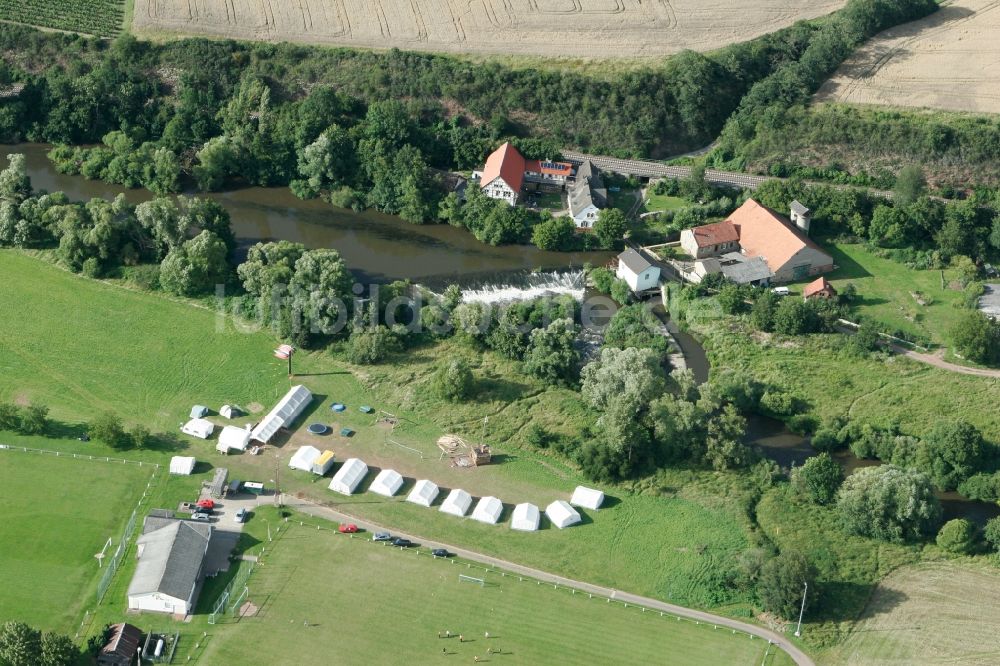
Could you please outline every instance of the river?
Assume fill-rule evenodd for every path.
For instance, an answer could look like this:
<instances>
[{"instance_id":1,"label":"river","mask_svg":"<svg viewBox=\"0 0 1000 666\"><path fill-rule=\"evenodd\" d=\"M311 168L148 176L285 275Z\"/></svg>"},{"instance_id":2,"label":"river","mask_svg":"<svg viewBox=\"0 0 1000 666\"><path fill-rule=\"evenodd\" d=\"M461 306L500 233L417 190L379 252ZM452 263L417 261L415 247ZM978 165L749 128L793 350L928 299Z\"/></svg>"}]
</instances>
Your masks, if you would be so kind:
<instances>
[{"instance_id":1,"label":"river","mask_svg":"<svg viewBox=\"0 0 1000 666\"><path fill-rule=\"evenodd\" d=\"M612 254L605 252L567 253L542 251L532 246L510 246L492 247L481 243L465 230L445 225L412 225L397 217L370 211L359 213L334 207L320 200L299 200L286 188L244 187L205 195L222 203L230 213L234 232L243 249L256 242L282 239L301 243L310 248L336 248L360 282L408 279L435 286L453 282L485 282L503 274L544 270L579 268L587 262L597 265L606 263ZM58 173L45 155L50 146L37 144L0 145L3 167L8 153L25 154L28 173L35 189L65 192L71 199L85 201L95 197L110 199L123 192L130 202L139 203L155 196L145 189L131 189Z\"/></svg>"}]
</instances>

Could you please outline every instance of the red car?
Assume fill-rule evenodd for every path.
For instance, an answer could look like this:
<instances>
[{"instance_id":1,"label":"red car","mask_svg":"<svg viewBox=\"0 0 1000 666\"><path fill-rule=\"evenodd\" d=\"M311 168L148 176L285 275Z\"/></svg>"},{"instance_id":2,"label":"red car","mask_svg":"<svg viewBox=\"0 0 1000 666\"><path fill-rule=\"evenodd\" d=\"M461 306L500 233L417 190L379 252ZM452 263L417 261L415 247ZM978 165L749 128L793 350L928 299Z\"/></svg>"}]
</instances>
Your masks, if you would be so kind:
<instances>
[{"instance_id":1,"label":"red car","mask_svg":"<svg viewBox=\"0 0 1000 666\"><path fill-rule=\"evenodd\" d=\"M348 524L340 524L338 529L340 533L358 533L358 526L352 523Z\"/></svg>"},{"instance_id":2,"label":"red car","mask_svg":"<svg viewBox=\"0 0 1000 666\"><path fill-rule=\"evenodd\" d=\"M211 499L204 499L197 502L196 506L203 508L210 509L214 509L215 505L214 501Z\"/></svg>"}]
</instances>

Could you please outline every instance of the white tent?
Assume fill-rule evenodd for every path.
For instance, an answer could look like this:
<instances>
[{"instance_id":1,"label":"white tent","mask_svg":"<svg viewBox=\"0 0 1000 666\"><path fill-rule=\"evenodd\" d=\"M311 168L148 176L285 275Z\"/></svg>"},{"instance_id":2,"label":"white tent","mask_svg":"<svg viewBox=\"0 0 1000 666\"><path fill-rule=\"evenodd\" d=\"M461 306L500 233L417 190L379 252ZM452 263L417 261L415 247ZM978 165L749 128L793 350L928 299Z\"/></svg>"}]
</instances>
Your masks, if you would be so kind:
<instances>
[{"instance_id":1,"label":"white tent","mask_svg":"<svg viewBox=\"0 0 1000 666\"><path fill-rule=\"evenodd\" d=\"M222 406L219 411L219 414L225 418L230 419L234 418L240 415L239 409L227 404Z\"/></svg>"},{"instance_id":2,"label":"white tent","mask_svg":"<svg viewBox=\"0 0 1000 666\"><path fill-rule=\"evenodd\" d=\"M196 461L194 457L175 456L171 458L169 470L170 474L186 475L190 475L193 471Z\"/></svg>"},{"instance_id":3,"label":"white tent","mask_svg":"<svg viewBox=\"0 0 1000 666\"><path fill-rule=\"evenodd\" d=\"M480 499L472 513L472 518L480 522L491 524L497 523L503 510L502 502L497 497L488 496Z\"/></svg>"},{"instance_id":4,"label":"white tent","mask_svg":"<svg viewBox=\"0 0 1000 666\"><path fill-rule=\"evenodd\" d=\"M570 502L571 505L593 510L598 510L603 503L604 499L604 494L602 491L582 486L577 486L572 495Z\"/></svg>"},{"instance_id":5,"label":"white tent","mask_svg":"<svg viewBox=\"0 0 1000 666\"><path fill-rule=\"evenodd\" d=\"M214 425L209 421L204 419L196 418L188 421L181 429L182 433L195 437L203 439L208 439L214 431Z\"/></svg>"},{"instance_id":6,"label":"white tent","mask_svg":"<svg viewBox=\"0 0 1000 666\"><path fill-rule=\"evenodd\" d=\"M325 450L319 457L314 460L311 471L319 476L323 476L333 467L335 460L335 455L333 451Z\"/></svg>"},{"instance_id":7,"label":"white tent","mask_svg":"<svg viewBox=\"0 0 1000 666\"><path fill-rule=\"evenodd\" d=\"M428 480L418 480L415 486L408 496L407 501L429 508L439 493L439 489L437 485Z\"/></svg>"},{"instance_id":8,"label":"white tent","mask_svg":"<svg viewBox=\"0 0 1000 666\"><path fill-rule=\"evenodd\" d=\"M352 458L345 461L344 463L334 476L329 486L329 489L345 495L351 495L360 483L368 471L367 465L359 459Z\"/></svg>"},{"instance_id":9,"label":"white tent","mask_svg":"<svg viewBox=\"0 0 1000 666\"><path fill-rule=\"evenodd\" d=\"M384 469L376 476L368 491L388 497L394 496L399 490L403 484L403 478L396 470Z\"/></svg>"},{"instance_id":10,"label":"white tent","mask_svg":"<svg viewBox=\"0 0 1000 666\"><path fill-rule=\"evenodd\" d=\"M539 526L540 518L540 512L537 506L529 503L517 504L513 511L511 525L511 529L522 531L537 531Z\"/></svg>"},{"instance_id":11,"label":"white tent","mask_svg":"<svg viewBox=\"0 0 1000 666\"><path fill-rule=\"evenodd\" d=\"M266 444L276 432L282 428L290 425L301 412L312 402L312 393L303 386L299 385L292 388L262 420L254 429L251 434L252 439Z\"/></svg>"},{"instance_id":12,"label":"white tent","mask_svg":"<svg viewBox=\"0 0 1000 666\"><path fill-rule=\"evenodd\" d=\"M321 452L314 447L306 445L301 447L292 457L289 462L289 467L293 469L304 471L311 472L314 462L321 456Z\"/></svg>"},{"instance_id":13,"label":"white tent","mask_svg":"<svg viewBox=\"0 0 1000 666\"><path fill-rule=\"evenodd\" d=\"M452 489L449 494L440 507L440 511L459 517L464 517L472 503L472 498L470 494L463 490L459 489Z\"/></svg>"},{"instance_id":14,"label":"white tent","mask_svg":"<svg viewBox=\"0 0 1000 666\"><path fill-rule=\"evenodd\" d=\"M231 449L242 451L246 450L250 439L250 432L248 429L235 426L225 426L220 434L218 443L216 448L221 452L226 452Z\"/></svg>"},{"instance_id":15,"label":"white tent","mask_svg":"<svg viewBox=\"0 0 1000 666\"><path fill-rule=\"evenodd\" d=\"M571 526L580 522L581 518L580 515L570 504L563 500L556 500L546 507L545 513L554 526L561 529Z\"/></svg>"}]
</instances>

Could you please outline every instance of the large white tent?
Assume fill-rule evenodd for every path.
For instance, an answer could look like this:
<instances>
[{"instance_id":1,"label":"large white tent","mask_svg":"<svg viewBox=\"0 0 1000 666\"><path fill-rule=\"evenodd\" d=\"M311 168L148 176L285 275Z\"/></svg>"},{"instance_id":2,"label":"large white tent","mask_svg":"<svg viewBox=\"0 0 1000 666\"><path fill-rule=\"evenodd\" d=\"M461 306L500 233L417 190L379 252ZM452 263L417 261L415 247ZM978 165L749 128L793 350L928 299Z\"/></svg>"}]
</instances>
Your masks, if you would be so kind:
<instances>
[{"instance_id":1,"label":"large white tent","mask_svg":"<svg viewBox=\"0 0 1000 666\"><path fill-rule=\"evenodd\" d=\"M511 529L522 531L537 531L539 527L540 517L540 512L537 506L530 503L517 504L513 511L511 523Z\"/></svg>"},{"instance_id":2,"label":"large white tent","mask_svg":"<svg viewBox=\"0 0 1000 666\"><path fill-rule=\"evenodd\" d=\"M182 433L195 437L203 439L208 439L214 431L214 424L206 419L196 418L188 421L181 429Z\"/></svg>"},{"instance_id":3,"label":"large white tent","mask_svg":"<svg viewBox=\"0 0 1000 666\"><path fill-rule=\"evenodd\" d=\"M396 470L384 469L376 476L368 491L388 497L394 496L400 489L403 484L403 478Z\"/></svg>"},{"instance_id":4,"label":"large white tent","mask_svg":"<svg viewBox=\"0 0 1000 666\"><path fill-rule=\"evenodd\" d=\"M331 481L329 489L345 495L351 495L360 483L368 471L367 465L359 459L355 458L350 458L344 462Z\"/></svg>"},{"instance_id":5,"label":"large white tent","mask_svg":"<svg viewBox=\"0 0 1000 666\"><path fill-rule=\"evenodd\" d=\"M602 491L582 486L577 486L572 495L570 502L571 505L593 510L598 510L603 503L604 499L604 494Z\"/></svg>"},{"instance_id":6,"label":"large white tent","mask_svg":"<svg viewBox=\"0 0 1000 666\"><path fill-rule=\"evenodd\" d=\"M429 508L439 493L439 489L437 485L428 480L418 480L413 489L407 497L407 501Z\"/></svg>"},{"instance_id":7,"label":"large white tent","mask_svg":"<svg viewBox=\"0 0 1000 666\"><path fill-rule=\"evenodd\" d=\"M235 426L225 426L220 433L219 440L216 447L220 452L226 452L230 450L234 450L245 451L250 440L250 432L248 429Z\"/></svg>"},{"instance_id":8,"label":"large white tent","mask_svg":"<svg viewBox=\"0 0 1000 666\"><path fill-rule=\"evenodd\" d=\"M469 493L461 489L452 489L440 507L440 511L446 513L459 517L464 517L472 503L472 498Z\"/></svg>"},{"instance_id":9,"label":"large white tent","mask_svg":"<svg viewBox=\"0 0 1000 666\"><path fill-rule=\"evenodd\" d=\"M558 500L553 502L546 507L545 513L554 526L561 529L571 526L580 522L581 518L579 513L567 502L563 500Z\"/></svg>"},{"instance_id":10,"label":"large white tent","mask_svg":"<svg viewBox=\"0 0 1000 666\"><path fill-rule=\"evenodd\" d=\"M491 524L496 524L501 516L503 509L503 504L497 497L488 496L480 499L472 513L472 518L480 522Z\"/></svg>"},{"instance_id":11,"label":"large white tent","mask_svg":"<svg viewBox=\"0 0 1000 666\"><path fill-rule=\"evenodd\" d=\"M289 467L293 469L304 471L311 472L313 465L318 458L322 455L320 451L314 447L306 445L301 447L292 457L289 462Z\"/></svg>"},{"instance_id":12,"label":"large white tent","mask_svg":"<svg viewBox=\"0 0 1000 666\"><path fill-rule=\"evenodd\" d=\"M312 393L301 384L292 388L262 420L252 431L251 439L266 443L282 428L290 425L301 412L312 402Z\"/></svg>"},{"instance_id":13,"label":"large white tent","mask_svg":"<svg viewBox=\"0 0 1000 666\"><path fill-rule=\"evenodd\" d=\"M193 457L175 456L171 458L169 469L170 474L185 475L191 475L197 460Z\"/></svg>"}]
</instances>

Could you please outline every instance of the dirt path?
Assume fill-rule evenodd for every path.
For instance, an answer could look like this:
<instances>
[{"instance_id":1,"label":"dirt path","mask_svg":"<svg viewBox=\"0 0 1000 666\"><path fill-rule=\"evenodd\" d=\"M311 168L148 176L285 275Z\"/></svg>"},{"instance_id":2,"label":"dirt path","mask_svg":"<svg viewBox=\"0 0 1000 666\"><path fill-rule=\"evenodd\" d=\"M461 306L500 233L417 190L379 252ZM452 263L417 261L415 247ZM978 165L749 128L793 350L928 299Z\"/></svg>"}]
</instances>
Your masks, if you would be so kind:
<instances>
[{"instance_id":1,"label":"dirt path","mask_svg":"<svg viewBox=\"0 0 1000 666\"><path fill-rule=\"evenodd\" d=\"M388 528L299 497L283 495L285 506L312 516L335 522L353 522L371 531L384 531L413 540L425 547L446 549L460 557L546 582L576 589L587 593L638 605L651 609L747 633L764 639L786 651L799 666L814 666L813 660L784 636L771 630L735 620L637 595L567 578L490 556Z\"/></svg>"},{"instance_id":2,"label":"dirt path","mask_svg":"<svg viewBox=\"0 0 1000 666\"><path fill-rule=\"evenodd\" d=\"M968 375L1000 379L1000 369L987 369L968 367L949 362L943 359L944 349L932 354L926 353L921 353L907 349L898 345L892 345L892 348L895 353L905 356L919 362L952 372Z\"/></svg>"}]
</instances>

